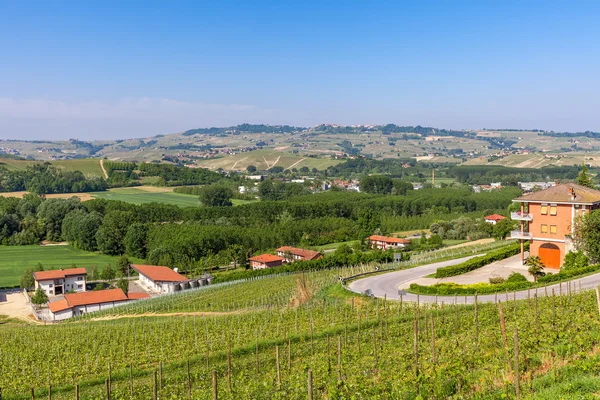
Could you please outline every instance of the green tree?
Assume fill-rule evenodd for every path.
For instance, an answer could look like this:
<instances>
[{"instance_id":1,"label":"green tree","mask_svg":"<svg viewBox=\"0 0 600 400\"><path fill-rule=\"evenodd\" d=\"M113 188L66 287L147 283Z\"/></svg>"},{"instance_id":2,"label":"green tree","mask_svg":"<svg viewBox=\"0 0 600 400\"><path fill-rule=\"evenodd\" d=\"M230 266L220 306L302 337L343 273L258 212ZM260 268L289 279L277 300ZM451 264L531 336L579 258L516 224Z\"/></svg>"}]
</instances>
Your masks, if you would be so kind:
<instances>
[{"instance_id":1,"label":"green tree","mask_svg":"<svg viewBox=\"0 0 600 400\"><path fill-rule=\"evenodd\" d=\"M147 232L148 228L144 224L138 223L133 223L128 229L125 237L125 241L126 253L130 256L144 259L146 256L146 248Z\"/></svg>"},{"instance_id":2,"label":"green tree","mask_svg":"<svg viewBox=\"0 0 600 400\"><path fill-rule=\"evenodd\" d=\"M588 187L592 188L596 188L593 182L591 177L589 176L588 169L587 165L584 163L582 163L581 169L577 177L576 182L577 184Z\"/></svg>"},{"instance_id":3,"label":"green tree","mask_svg":"<svg viewBox=\"0 0 600 400\"><path fill-rule=\"evenodd\" d=\"M126 277L124 276L129 276L130 262L127 256L126 255L122 255L120 256L119 256L116 262L116 268L118 272L120 272L121 276Z\"/></svg>"},{"instance_id":4,"label":"green tree","mask_svg":"<svg viewBox=\"0 0 600 400\"><path fill-rule=\"evenodd\" d=\"M529 267L527 272L533 276L535 281L540 277L545 276L544 270L545 266L539 256L528 256L525 261L525 265Z\"/></svg>"},{"instance_id":5,"label":"green tree","mask_svg":"<svg viewBox=\"0 0 600 400\"><path fill-rule=\"evenodd\" d=\"M123 277L119 279L117 283L117 288L120 288L126 295L128 294L129 284L129 280L124 277Z\"/></svg>"},{"instance_id":6,"label":"green tree","mask_svg":"<svg viewBox=\"0 0 600 400\"><path fill-rule=\"evenodd\" d=\"M35 280L33 274L34 272L32 268L26 268L20 280L20 288L24 289L28 289L34 287L35 285Z\"/></svg>"},{"instance_id":7,"label":"green tree","mask_svg":"<svg viewBox=\"0 0 600 400\"><path fill-rule=\"evenodd\" d=\"M110 281L115 279L116 275L116 272L114 268L109 264L108 263L102 271L101 276L101 278L104 280Z\"/></svg>"},{"instance_id":8,"label":"green tree","mask_svg":"<svg viewBox=\"0 0 600 400\"><path fill-rule=\"evenodd\" d=\"M216 185L211 185L201 188L199 196L202 203L206 206L213 207L232 206L231 198L234 196L233 191L228 187L223 185L215 184Z\"/></svg>"},{"instance_id":9,"label":"green tree","mask_svg":"<svg viewBox=\"0 0 600 400\"><path fill-rule=\"evenodd\" d=\"M503 240L509 235L511 231L517 227L517 222L512 220L509 218L504 218L496 223L493 227L492 233L493 237L497 240Z\"/></svg>"},{"instance_id":10,"label":"green tree","mask_svg":"<svg viewBox=\"0 0 600 400\"><path fill-rule=\"evenodd\" d=\"M391 192L393 187L393 180L389 176L381 175L373 175L369 176L363 176L360 180L360 189L362 192L376 194L387 194Z\"/></svg>"},{"instance_id":11,"label":"green tree","mask_svg":"<svg viewBox=\"0 0 600 400\"><path fill-rule=\"evenodd\" d=\"M126 249L125 246L124 239L128 229L132 222L133 216L131 212L127 211L110 211L105 215L101 226L96 234L96 239L99 250L107 254L116 255L124 254Z\"/></svg>"},{"instance_id":12,"label":"green tree","mask_svg":"<svg viewBox=\"0 0 600 400\"><path fill-rule=\"evenodd\" d=\"M255 173L257 171L257 167L253 165L248 165L246 169L247 171L247 172L251 173Z\"/></svg>"},{"instance_id":13,"label":"green tree","mask_svg":"<svg viewBox=\"0 0 600 400\"><path fill-rule=\"evenodd\" d=\"M31 298L31 301L34 305L39 306L48 302L48 297L41 287L38 287L34 294Z\"/></svg>"},{"instance_id":14,"label":"green tree","mask_svg":"<svg viewBox=\"0 0 600 400\"><path fill-rule=\"evenodd\" d=\"M589 257L591 263L596 263L600 262L600 210L592 210L584 215L582 218L578 218L575 222L573 238L577 249Z\"/></svg>"}]
</instances>

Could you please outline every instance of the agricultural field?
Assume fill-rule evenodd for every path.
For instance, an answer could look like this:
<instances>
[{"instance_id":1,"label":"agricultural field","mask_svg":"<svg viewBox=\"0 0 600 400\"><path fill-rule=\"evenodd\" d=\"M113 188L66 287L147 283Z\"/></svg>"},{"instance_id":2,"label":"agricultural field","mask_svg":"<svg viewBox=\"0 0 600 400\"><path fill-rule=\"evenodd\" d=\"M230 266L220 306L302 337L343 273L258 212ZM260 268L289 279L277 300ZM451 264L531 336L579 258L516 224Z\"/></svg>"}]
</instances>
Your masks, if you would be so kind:
<instances>
[{"instance_id":1,"label":"agricultural field","mask_svg":"<svg viewBox=\"0 0 600 400\"><path fill-rule=\"evenodd\" d=\"M502 300L502 304L479 304L473 307L454 304L420 305L366 298L346 292L337 281L338 275L348 276L360 271L340 269L272 277L220 285L139 302L53 326L40 327L4 320L0 335L0 386L6 399L30 399L32 387L36 398L47 398L49 387L53 399L73 399L77 383L81 398L105 398L107 389L115 399L149 399L156 392L160 398L211 398L215 389L221 399L307 399L309 387L315 399L336 398L373 399L425 399L570 398L593 398L600 385L593 377L600 359L596 348L600 334L600 323L595 292L571 293L558 297L535 297L522 301Z\"/></svg>"},{"instance_id":2,"label":"agricultural field","mask_svg":"<svg viewBox=\"0 0 600 400\"><path fill-rule=\"evenodd\" d=\"M84 175L92 177L104 177L100 164L100 159L93 159L55 160L49 162L56 167L65 171L81 171ZM40 161L25 160L5 159L0 159L0 165L4 166L11 170L25 170L26 167Z\"/></svg>"},{"instance_id":3,"label":"agricultural field","mask_svg":"<svg viewBox=\"0 0 600 400\"><path fill-rule=\"evenodd\" d=\"M198 166L215 170L219 168L226 170L244 171L250 165L254 165L259 170L266 170L275 166L280 166L286 169L296 168L299 169L305 166L310 169L315 168L322 170L330 166L338 164L342 161L329 158L318 158L299 155L284 151L270 150L257 150L246 152L214 159L198 161Z\"/></svg>"},{"instance_id":4,"label":"agricultural field","mask_svg":"<svg viewBox=\"0 0 600 400\"><path fill-rule=\"evenodd\" d=\"M100 272L107 264L115 265L116 257L106 255L98 253L88 252L76 249L71 246L61 245L49 245L45 246L31 245L26 246L0 246L0 287L9 287L18 286L22 275L25 269L34 267L37 263L41 263L45 269L68 268L74 264L78 267L88 267L95 264Z\"/></svg>"}]
</instances>

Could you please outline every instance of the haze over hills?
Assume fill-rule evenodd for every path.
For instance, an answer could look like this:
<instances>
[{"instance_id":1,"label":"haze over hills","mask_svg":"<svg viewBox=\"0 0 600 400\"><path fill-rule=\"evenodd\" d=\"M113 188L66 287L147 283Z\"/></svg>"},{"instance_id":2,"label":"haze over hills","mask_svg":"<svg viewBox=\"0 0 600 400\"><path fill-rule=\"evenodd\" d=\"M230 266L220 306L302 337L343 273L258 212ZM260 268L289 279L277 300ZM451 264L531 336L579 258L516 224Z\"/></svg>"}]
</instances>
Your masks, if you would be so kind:
<instances>
[{"instance_id":1,"label":"haze over hills","mask_svg":"<svg viewBox=\"0 0 600 400\"><path fill-rule=\"evenodd\" d=\"M306 166L321 169L334 164L340 159L359 155L376 159L413 157L419 160L431 160L444 163L493 164L528 167L581 164L600 165L600 158L594 154L600 150L600 132L559 132L539 130L500 129L458 130L418 126L378 125L352 125L321 124L310 128L286 125L242 124L235 126L191 129L183 132L138 139L87 141L72 139L65 141L38 141L0 140L0 154L38 160L93 158L146 162L161 161L215 169L240 170L251 164L266 170L276 164L285 168Z\"/></svg>"}]
</instances>

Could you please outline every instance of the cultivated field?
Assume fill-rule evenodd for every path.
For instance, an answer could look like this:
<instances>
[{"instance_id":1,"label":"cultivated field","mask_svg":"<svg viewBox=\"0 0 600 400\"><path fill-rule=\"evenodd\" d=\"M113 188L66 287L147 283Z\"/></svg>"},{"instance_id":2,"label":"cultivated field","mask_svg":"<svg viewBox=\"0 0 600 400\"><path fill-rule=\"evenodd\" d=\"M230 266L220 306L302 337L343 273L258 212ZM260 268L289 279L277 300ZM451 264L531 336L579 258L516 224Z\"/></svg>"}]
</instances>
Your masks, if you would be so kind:
<instances>
[{"instance_id":1,"label":"cultivated field","mask_svg":"<svg viewBox=\"0 0 600 400\"><path fill-rule=\"evenodd\" d=\"M78 267L88 267L95 264L100 272L107 264L115 265L116 257L79 250L69 246L58 245L52 246L46 246L30 245L28 246L0 246L0 287L5 287L18 286L22 275L25 269L34 267L38 262L42 264L45 269L69 268L74 264Z\"/></svg>"},{"instance_id":2,"label":"cultivated field","mask_svg":"<svg viewBox=\"0 0 600 400\"><path fill-rule=\"evenodd\" d=\"M74 159L72 160L59 160L51 161L51 164L60 169L67 171L81 171L85 176L104 177L100 164L100 159ZM26 167L40 161L5 159L0 159L0 166L2 165L11 170L25 170Z\"/></svg>"},{"instance_id":3,"label":"cultivated field","mask_svg":"<svg viewBox=\"0 0 600 400\"><path fill-rule=\"evenodd\" d=\"M250 165L254 165L259 170L266 170L275 166L280 166L286 169L296 168L299 169L305 166L310 169L315 168L322 170L330 166L338 164L342 161L329 158L317 158L299 155L283 151L269 150L255 150L215 159L196 162L198 166L215 170L219 168L226 170L235 170L240 171L245 170Z\"/></svg>"}]
</instances>

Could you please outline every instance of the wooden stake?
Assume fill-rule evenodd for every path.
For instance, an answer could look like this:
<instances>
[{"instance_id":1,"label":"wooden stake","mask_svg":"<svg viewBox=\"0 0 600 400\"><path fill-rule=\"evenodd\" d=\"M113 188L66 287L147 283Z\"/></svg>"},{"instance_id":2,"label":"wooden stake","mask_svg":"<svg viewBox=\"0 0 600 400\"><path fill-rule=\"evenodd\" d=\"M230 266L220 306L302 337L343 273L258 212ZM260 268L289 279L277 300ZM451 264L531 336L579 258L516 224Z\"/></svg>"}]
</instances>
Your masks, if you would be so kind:
<instances>
[{"instance_id":1,"label":"wooden stake","mask_svg":"<svg viewBox=\"0 0 600 400\"><path fill-rule=\"evenodd\" d=\"M110 385L109 380L107 377L105 380L105 386L106 400L110 400Z\"/></svg>"},{"instance_id":2,"label":"wooden stake","mask_svg":"<svg viewBox=\"0 0 600 400\"><path fill-rule=\"evenodd\" d=\"M188 392L189 398L192 399L192 389L191 378L190 369L189 358L187 361L186 359L187 378L187 382Z\"/></svg>"},{"instance_id":3,"label":"wooden stake","mask_svg":"<svg viewBox=\"0 0 600 400\"><path fill-rule=\"evenodd\" d=\"M373 346L374 354L373 352L374 358L375 369L377 366L377 339L375 329L375 327L374 326L372 331L373 333Z\"/></svg>"},{"instance_id":4,"label":"wooden stake","mask_svg":"<svg viewBox=\"0 0 600 400\"><path fill-rule=\"evenodd\" d=\"M51 400L52 387L50 384L48 387L48 400Z\"/></svg>"},{"instance_id":5,"label":"wooden stake","mask_svg":"<svg viewBox=\"0 0 600 400\"><path fill-rule=\"evenodd\" d=\"M132 364L130 364L129 371L130 395L132 398L134 394L133 385L132 367Z\"/></svg>"},{"instance_id":6,"label":"wooden stake","mask_svg":"<svg viewBox=\"0 0 600 400\"><path fill-rule=\"evenodd\" d=\"M258 343L256 340L255 351L255 371L258 376L259 373L259 362L258 347Z\"/></svg>"},{"instance_id":7,"label":"wooden stake","mask_svg":"<svg viewBox=\"0 0 600 400\"><path fill-rule=\"evenodd\" d=\"M158 388L157 377L157 373L156 369L153 373L153 400L157 400L158 398Z\"/></svg>"},{"instance_id":8,"label":"wooden stake","mask_svg":"<svg viewBox=\"0 0 600 400\"><path fill-rule=\"evenodd\" d=\"M308 400L313 400L313 380L312 371L310 368L308 371Z\"/></svg>"},{"instance_id":9,"label":"wooden stake","mask_svg":"<svg viewBox=\"0 0 600 400\"><path fill-rule=\"evenodd\" d=\"M338 381L342 381L342 353L341 338L342 337L338 336L337 356L338 376Z\"/></svg>"},{"instance_id":10,"label":"wooden stake","mask_svg":"<svg viewBox=\"0 0 600 400\"><path fill-rule=\"evenodd\" d=\"M515 391L517 399L521 398L520 397L520 384L519 380L520 376L519 367L519 351L518 330L515 326L514 335L514 372L515 380L514 378Z\"/></svg>"},{"instance_id":11,"label":"wooden stake","mask_svg":"<svg viewBox=\"0 0 600 400\"><path fill-rule=\"evenodd\" d=\"M232 386L231 385L231 344L229 341L228 346L228 351L227 358L228 356L227 363L227 377L228 389L231 393Z\"/></svg>"},{"instance_id":12,"label":"wooden stake","mask_svg":"<svg viewBox=\"0 0 600 400\"><path fill-rule=\"evenodd\" d=\"M327 335L327 354L328 370L327 368L328 373L331 372L331 367L330 350L330 337L331 336Z\"/></svg>"},{"instance_id":13,"label":"wooden stake","mask_svg":"<svg viewBox=\"0 0 600 400\"><path fill-rule=\"evenodd\" d=\"M213 397L212 395L213 400L218 400L218 396L217 377L217 372L218 371L214 370L212 372L212 391Z\"/></svg>"},{"instance_id":14,"label":"wooden stake","mask_svg":"<svg viewBox=\"0 0 600 400\"><path fill-rule=\"evenodd\" d=\"M600 291L598 287L596 287L595 292L596 290L596 294L598 309L600 315Z\"/></svg>"},{"instance_id":15,"label":"wooden stake","mask_svg":"<svg viewBox=\"0 0 600 400\"><path fill-rule=\"evenodd\" d=\"M414 340L413 344L414 362L414 366L415 374L418 378L419 373L418 364L418 323L417 319L414 319Z\"/></svg>"},{"instance_id":16,"label":"wooden stake","mask_svg":"<svg viewBox=\"0 0 600 400\"><path fill-rule=\"evenodd\" d=\"M501 303L500 301L498 304L501 330L502 335L505 349L506 357L506 361L509 368L510 370L510 357L508 351L508 344L505 325L504 316Z\"/></svg>"},{"instance_id":17,"label":"wooden stake","mask_svg":"<svg viewBox=\"0 0 600 400\"><path fill-rule=\"evenodd\" d=\"M34 388L31 388L31 399L34 400L35 400L35 392ZM76 396L78 396L78 385L76 385ZM78 399L78 397L75 398Z\"/></svg>"},{"instance_id":18,"label":"wooden stake","mask_svg":"<svg viewBox=\"0 0 600 400\"><path fill-rule=\"evenodd\" d=\"M478 299L477 294L476 292L474 299L474 303L475 321L475 340L476 346L478 343L478 336L479 332L478 323Z\"/></svg>"},{"instance_id":19,"label":"wooden stake","mask_svg":"<svg viewBox=\"0 0 600 400\"><path fill-rule=\"evenodd\" d=\"M288 371L291 371L291 339L288 338Z\"/></svg>"},{"instance_id":20,"label":"wooden stake","mask_svg":"<svg viewBox=\"0 0 600 400\"><path fill-rule=\"evenodd\" d=\"M277 381L277 385L279 391L281 387L281 379L280 366L280 362L279 345L276 345L276 361Z\"/></svg>"},{"instance_id":21,"label":"wooden stake","mask_svg":"<svg viewBox=\"0 0 600 400\"><path fill-rule=\"evenodd\" d=\"M431 335L431 343L432 359L432 363L435 364L436 363L435 344L435 336L434 321L433 314L430 315Z\"/></svg>"},{"instance_id":22,"label":"wooden stake","mask_svg":"<svg viewBox=\"0 0 600 400\"><path fill-rule=\"evenodd\" d=\"M162 360L159 364L159 390L162 390L163 386L163 365Z\"/></svg>"}]
</instances>

